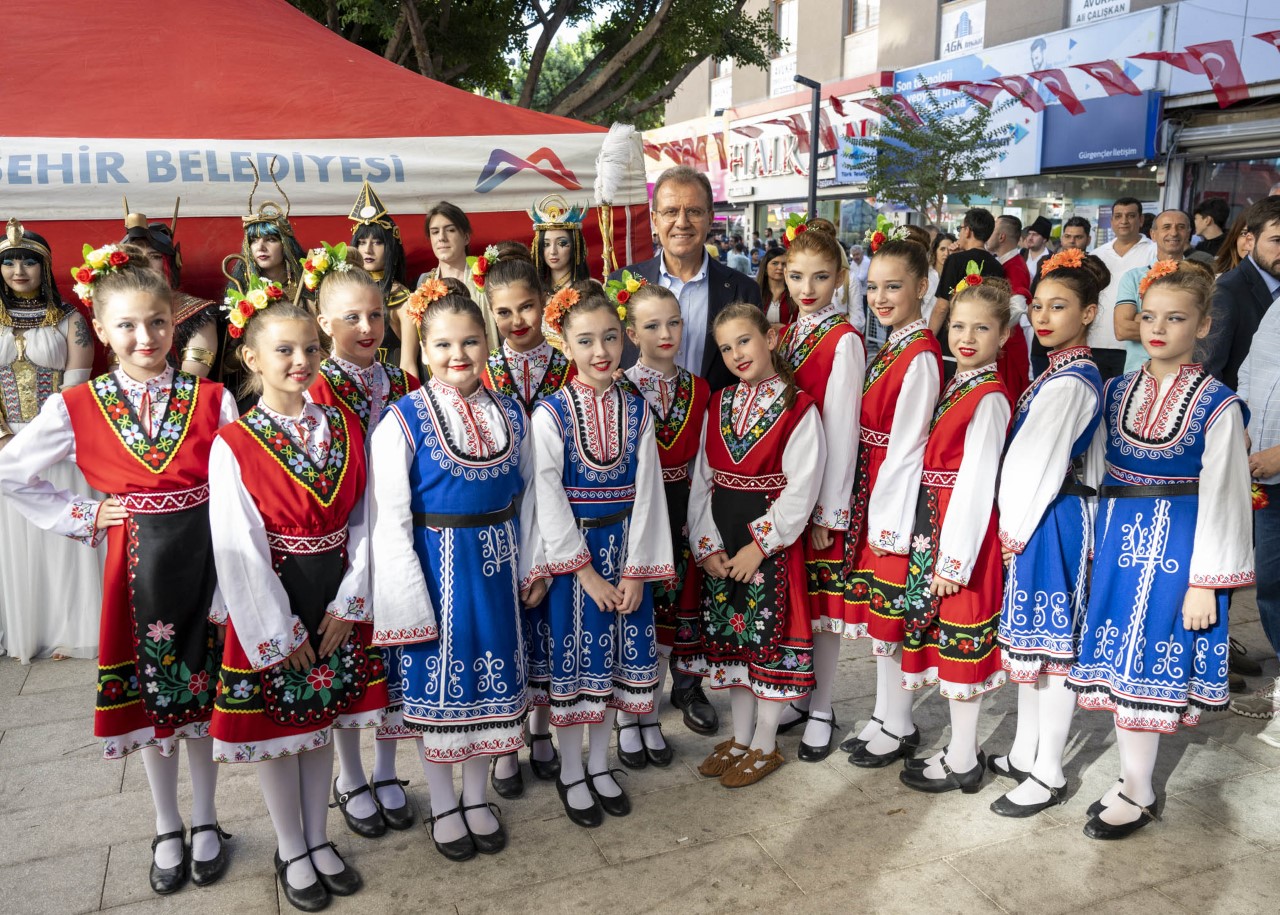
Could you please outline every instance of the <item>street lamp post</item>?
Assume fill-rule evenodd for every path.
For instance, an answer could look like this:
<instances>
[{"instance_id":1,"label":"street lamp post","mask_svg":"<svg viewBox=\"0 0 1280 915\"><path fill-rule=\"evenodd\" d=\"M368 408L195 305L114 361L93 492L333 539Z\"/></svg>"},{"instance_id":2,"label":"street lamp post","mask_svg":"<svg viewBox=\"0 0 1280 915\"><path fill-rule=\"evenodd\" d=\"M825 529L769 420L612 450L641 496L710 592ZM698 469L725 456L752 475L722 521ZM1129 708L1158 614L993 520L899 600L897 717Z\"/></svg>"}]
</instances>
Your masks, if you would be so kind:
<instances>
[{"instance_id":1,"label":"street lamp post","mask_svg":"<svg viewBox=\"0 0 1280 915\"><path fill-rule=\"evenodd\" d=\"M836 156L839 150L834 149L820 153L820 123L821 83L801 75L795 75L794 82L810 89L812 93L812 99L810 123L810 152L807 209L808 217L813 218L816 214L817 178L818 163L821 159Z\"/></svg>"}]
</instances>

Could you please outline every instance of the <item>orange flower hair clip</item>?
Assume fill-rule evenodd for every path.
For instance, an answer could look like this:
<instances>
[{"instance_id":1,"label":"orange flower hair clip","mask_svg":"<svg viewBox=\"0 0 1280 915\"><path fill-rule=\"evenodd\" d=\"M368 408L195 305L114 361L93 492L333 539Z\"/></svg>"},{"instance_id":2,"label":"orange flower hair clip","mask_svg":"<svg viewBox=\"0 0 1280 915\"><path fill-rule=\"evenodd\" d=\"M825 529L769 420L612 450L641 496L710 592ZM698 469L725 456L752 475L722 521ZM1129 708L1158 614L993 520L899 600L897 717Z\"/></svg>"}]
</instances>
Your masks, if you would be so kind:
<instances>
[{"instance_id":1,"label":"orange flower hair clip","mask_svg":"<svg viewBox=\"0 0 1280 915\"><path fill-rule=\"evenodd\" d=\"M567 286L554 295L548 303L544 311L544 322L558 335L562 333L563 321L569 309L578 304L580 297L579 292L571 287Z\"/></svg>"},{"instance_id":2,"label":"orange flower hair clip","mask_svg":"<svg viewBox=\"0 0 1280 915\"><path fill-rule=\"evenodd\" d=\"M405 306L407 313L414 322L420 326L430 304L448 294L448 288L442 280L433 277L427 280L410 295Z\"/></svg>"},{"instance_id":3,"label":"orange flower hair clip","mask_svg":"<svg viewBox=\"0 0 1280 915\"><path fill-rule=\"evenodd\" d=\"M1139 283L1139 295L1144 297L1151 284L1157 280L1177 272L1180 264L1176 261L1167 260L1165 261L1158 261L1154 263Z\"/></svg>"},{"instance_id":4,"label":"orange flower hair clip","mask_svg":"<svg viewBox=\"0 0 1280 915\"><path fill-rule=\"evenodd\" d=\"M1042 275L1046 275L1060 268L1066 268L1075 269L1083 266L1085 254L1078 249L1070 248L1065 248L1050 257L1043 268Z\"/></svg>"}]
</instances>

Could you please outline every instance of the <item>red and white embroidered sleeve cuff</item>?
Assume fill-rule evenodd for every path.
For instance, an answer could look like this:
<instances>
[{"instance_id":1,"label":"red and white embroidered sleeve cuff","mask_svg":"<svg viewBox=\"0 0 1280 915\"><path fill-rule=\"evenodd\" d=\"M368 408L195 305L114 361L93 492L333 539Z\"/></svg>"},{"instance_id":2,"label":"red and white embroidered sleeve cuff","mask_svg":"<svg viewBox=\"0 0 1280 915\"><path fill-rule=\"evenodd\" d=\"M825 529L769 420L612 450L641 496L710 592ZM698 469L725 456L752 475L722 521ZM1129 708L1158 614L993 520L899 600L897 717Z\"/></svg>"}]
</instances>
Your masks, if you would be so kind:
<instances>
[{"instance_id":1,"label":"red and white embroidered sleeve cuff","mask_svg":"<svg viewBox=\"0 0 1280 915\"><path fill-rule=\"evenodd\" d=\"M253 652L249 653L248 660L255 670L264 670L275 666L284 661L308 639L309 635L305 625L297 616L293 616L288 637L272 636L258 643Z\"/></svg>"},{"instance_id":2,"label":"red and white embroidered sleeve cuff","mask_svg":"<svg viewBox=\"0 0 1280 915\"><path fill-rule=\"evenodd\" d=\"M701 564L704 560L717 553L724 553L725 551L723 544L712 538L707 536L699 537L698 542L693 545L694 558L697 563Z\"/></svg>"},{"instance_id":3,"label":"red and white embroidered sleeve cuff","mask_svg":"<svg viewBox=\"0 0 1280 915\"><path fill-rule=\"evenodd\" d=\"M907 547L899 545L899 537L896 532L882 529L878 534L868 534L868 543L885 552L900 555L907 555Z\"/></svg>"},{"instance_id":4,"label":"red and white embroidered sleeve cuff","mask_svg":"<svg viewBox=\"0 0 1280 915\"><path fill-rule=\"evenodd\" d=\"M638 565L627 564L623 569L622 578L645 581L657 581L671 579L675 573L674 566L670 564Z\"/></svg>"},{"instance_id":5,"label":"red and white embroidered sleeve cuff","mask_svg":"<svg viewBox=\"0 0 1280 915\"><path fill-rule=\"evenodd\" d=\"M403 628L374 630L372 641L374 645L383 646L403 645L436 640L439 636L438 628L434 624L425 623L417 626Z\"/></svg>"},{"instance_id":6,"label":"red and white embroidered sleeve cuff","mask_svg":"<svg viewBox=\"0 0 1280 915\"><path fill-rule=\"evenodd\" d=\"M584 544L572 558L565 562L548 561L545 565L545 570L552 575L558 575L571 574L591 563L590 552Z\"/></svg>"},{"instance_id":7,"label":"red and white embroidered sleeve cuff","mask_svg":"<svg viewBox=\"0 0 1280 915\"><path fill-rule=\"evenodd\" d=\"M1004 548L1016 554L1020 554L1026 549L1026 542L1015 539L1005 530L1001 529L998 534L1000 542Z\"/></svg>"},{"instance_id":8,"label":"red and white embroidered sleeve cuff","mask_svg":"<svg viewBox=\"0 0 1280 915\"><path fill-rule=\"evenodd\" d=\"M811 517L812 523L831 530L842 531L847 531L851 523L851 514L848 508L838 508L832 511L827 511L820 503L815 509Z\"/></svg>"},{"instance_id":9,"label":"red and white embroidered sleeve cuff","mask_svg":"<svg viewBox=\"0 0 1280 915\"><path fill-rule=\"evenodd\" d=\"M106 529L99 530L96 523L98 515L104 503L94 500L78 499L71 502L68 507L68 513L71 529L67 536L71 539L91 547L95 547L106 537Z\"/></svg>"},{"instance_id":10,"label":"red and white embroidered sleeve cuff","mask_svg":"<svg viewBox=\"0 0 1280 915\"><path fill-rule=\"evenodd\" d=\"M1235 572L1222 574L1191 574L1189 585L1193 587L1219 589L1231 589L1250 586L1255 583L1255 574L1253 570L1244 570Z\"/></svg>"},{"instance_id":11,"label":"red and white embroidered sleeve cuff","mask_svg":"<svg viewBox=\"0 0 1280 915\"><path fill-rule=\"evenodd\" d=\"M775 525L767 518L762 518L752 522L749 526L752 537L763 554L767 557L781 550L786 545L781 542L781 538L777 535Z\"/></svg>"},{"instance_id":12,"label":"red and white embroidered sleeve cuff","mask_svg":"<svg viewBox=\"0 0 1280 915\"><path fill-rule=\"evenodd\" d=\"M972 571L971 564L967 564L958 558L944 555L939 555L934 568L935 575L942 578L951 583L964 587L968 584Z\"/></svg>"},{"instance_id":13,"label":"red and white embroidered sleeve cuff","mask_svg":"<svg viewBox=\"0 0 1280 915\"><path fill-rule=\"evenodd\" d=\"M552 572L544 565L539 565L532 568L522 577L519 587L521 591L530 587L539 580L546 580L549 584L553 576Z\"/></svg>"},{"instance_id":14,"label":"red and white embroidered sleeve cuff","mask_svg":"<svg viewBox=\"0 0 1280 915\"><path fill-rule=\"evenodd\" d=\"M368 608L370 603L365 597L357 596L352 596L343 601L335 601L330 604L326 611L328 615L343 621L356 622L365 622L369 620Z\"/></svg>"}]
</instances>

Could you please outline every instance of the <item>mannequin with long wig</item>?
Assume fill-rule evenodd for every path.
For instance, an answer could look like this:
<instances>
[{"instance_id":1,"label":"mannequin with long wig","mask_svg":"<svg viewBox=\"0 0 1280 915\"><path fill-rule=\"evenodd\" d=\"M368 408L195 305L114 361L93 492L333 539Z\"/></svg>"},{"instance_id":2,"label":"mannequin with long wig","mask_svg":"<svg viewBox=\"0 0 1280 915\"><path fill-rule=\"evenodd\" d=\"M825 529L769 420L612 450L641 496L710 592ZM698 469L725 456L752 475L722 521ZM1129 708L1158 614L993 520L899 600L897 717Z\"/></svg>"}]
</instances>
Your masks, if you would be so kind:
<instances>
[{"instance_id":1,"label":"mannequin with long wig","mask_svg":"<svg viewBox=\"0 0 1280 915\"><path fill-rule=\"evenodd\" d=\"M571 206L561 195L549 195L538 202L530 211L534 231L532 257L546 291L550 295L571 284L590 278L583 228L586 212L583 207Z\"/></svg>"},{"instance_id":2,"label":"mannequin with long wig","mask_svg":"<svg viewBox=\"0 0 1280 915\"><path fill-rule=\"evenodd\" d=\"M4 237L0 237L0 451L35 417L54 393L89 380L94 353L87 323L75 307L62 301L53 278L51 249L45 239L10 218ZM103 551L88 549L57 534L33 529L4 496L0 495L0 652L26 662L52 654L90 658L97 653ZM97 499L72 461L57 462L44 475L55 487Z\"/></svg>"},{"instance_id":3,"label":"mannequin with long wig","mask_svg":"<svg viewBox=\"0 0 1280 915\"><path fill-rule=\"evenodd\" d=\"M387 313L384 338L377 358L397 365L400 360L400 310L411 292L406 285L406 259L398 226L388 214L385 206L366 179L349 216L354 224L351 246L359 256L361 266L370 274L380 287Z\"/></svg>"},{"instance_id":4,"label":"mannequin with long wig","mask_svg":"<svg viewBox=\"0 0 1280 915\"><path fill-rule=\"evenodd\" d=\"M218 377L216 372L219 347L217 320L220 305L216 302L187 294L179 289L182 263L180 243L176 239L179 200L175 207L172 223L150 222L144 214L131 212L125 199L125 235L120 244L129 243L146 250L150 266L162 274L173 291L174 323L173 348L174 360L181 370L202 377Z\"/></svg>"}]
</instances>

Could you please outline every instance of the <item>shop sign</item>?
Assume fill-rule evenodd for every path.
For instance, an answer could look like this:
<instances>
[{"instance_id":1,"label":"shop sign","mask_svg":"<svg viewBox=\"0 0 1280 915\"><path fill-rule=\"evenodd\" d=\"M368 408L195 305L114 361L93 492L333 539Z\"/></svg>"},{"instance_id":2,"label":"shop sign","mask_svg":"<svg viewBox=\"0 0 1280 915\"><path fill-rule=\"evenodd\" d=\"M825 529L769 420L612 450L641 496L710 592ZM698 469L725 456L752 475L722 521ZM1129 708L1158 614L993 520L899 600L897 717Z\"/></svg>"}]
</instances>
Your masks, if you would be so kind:
<instances>
[{"instance_id":1,"label":"shop sign","mask_svg":"<svg viewBox=\"0 0 1280 915\"><path fill-rule=\"evenodd\" d=\"M984 40L986 9L986 0L978 0L974 2L950 4L942 7L940 29L940 58L947 59L972 53L984 48Z\"/></svg>"},{"instance_id":2,"label":"shop sign","mask_svg":"<svg viewBox=\"0 0 1280 915\"><path fill-rule=\"evenodd\" d=\"M1061 168L1077 168L1119 162L1130 162L1155 156L1155 133L1159 118L1161 93L1148 91L1141 96L1122 95L1090 101L1085 114L1072 116L1060 106L1047 109L1044 116L1042 170Z\"/></svg>"},{"instance_id":3,"label":"shop sign","mask_svg":"<svg viewBox=\"0 0 1280 915\"><path fill-rule=\"evenodd\" d=\"M1069 25L1074 26L1085 25L1103 20L1114 16L1126 14L1130 11L1130 0L1071 0Z\"/></svg>"},{"instance_id":4,"label":"shop sign","mask_svg":"<svg viewBox=\"0 0 1280 915\"><path fill-rule=\"evenodd\" d=\"M798 155L798 139L792 134L788 133L784 135L763 136L741 143L735 143L730 146L729 164L731 180L736 182L798 174L803 172Z\"/></svg>"}]
</instances>

